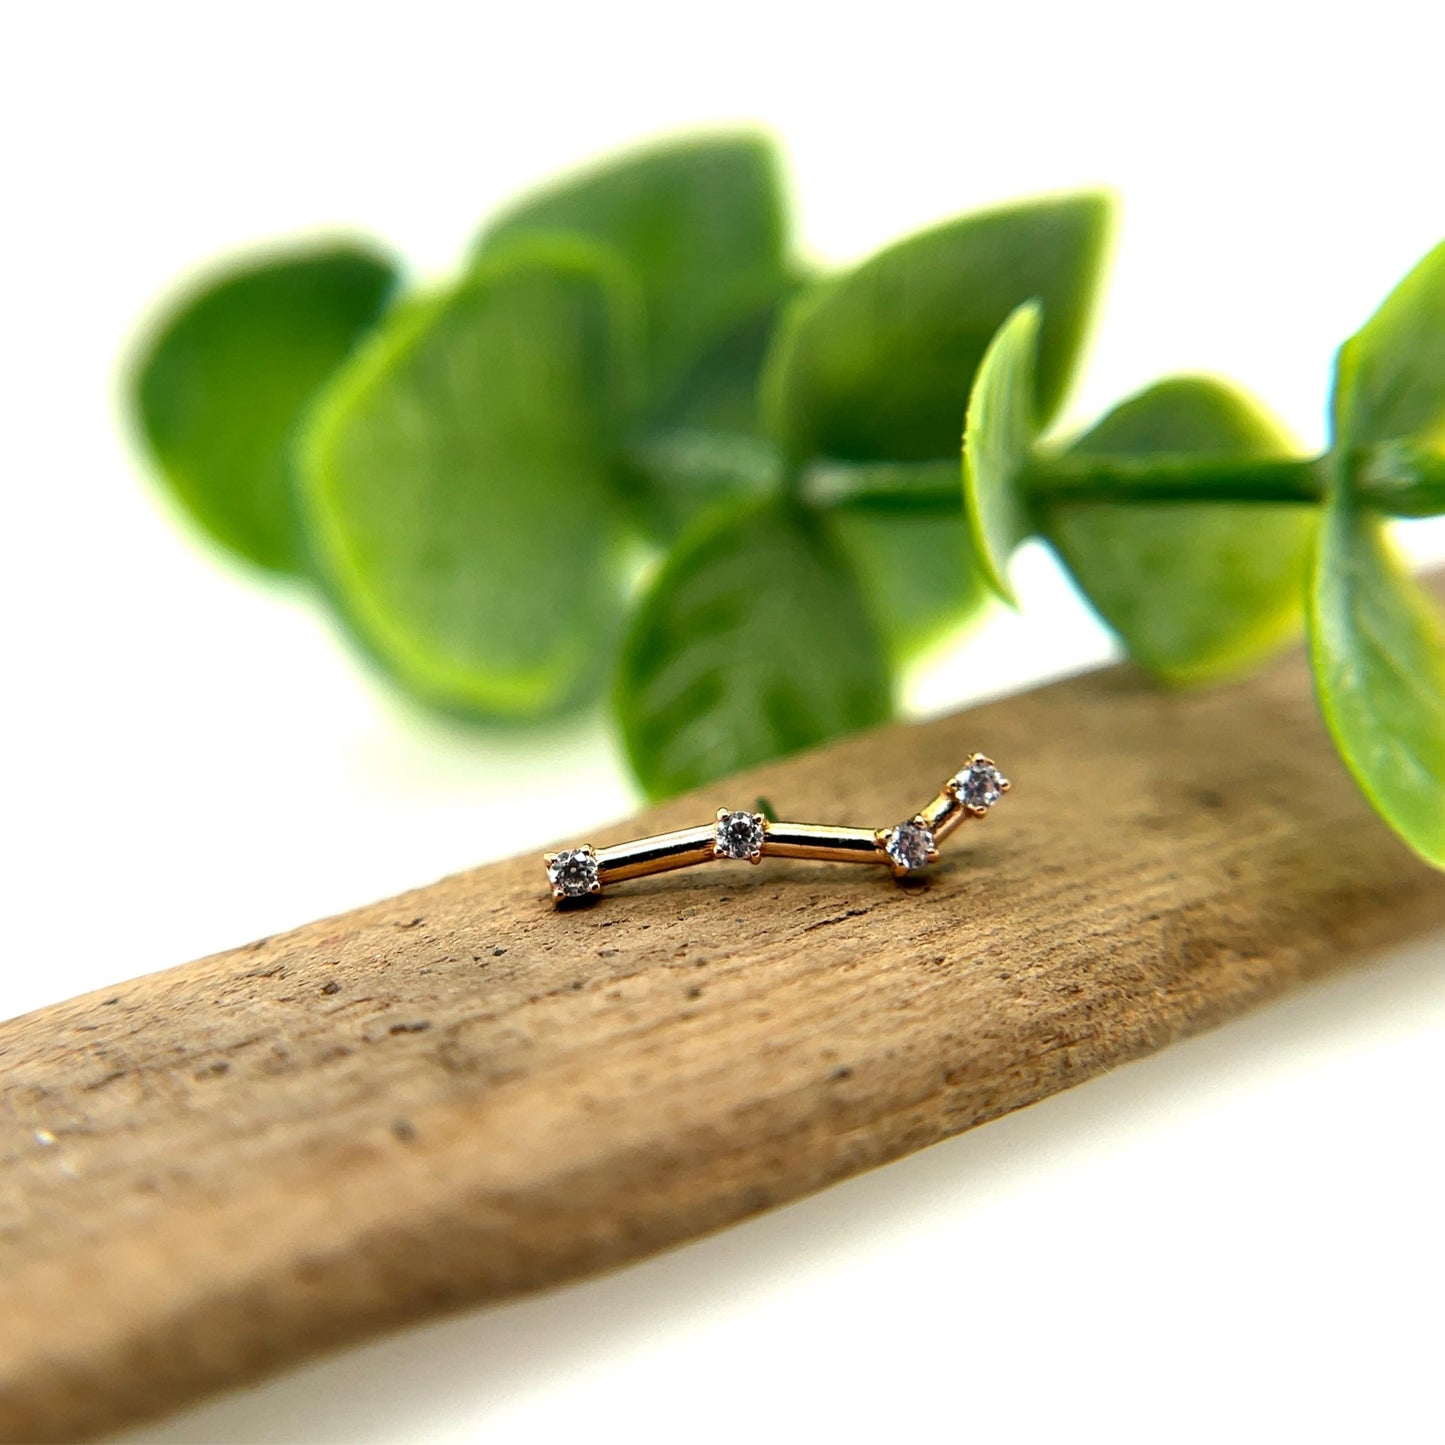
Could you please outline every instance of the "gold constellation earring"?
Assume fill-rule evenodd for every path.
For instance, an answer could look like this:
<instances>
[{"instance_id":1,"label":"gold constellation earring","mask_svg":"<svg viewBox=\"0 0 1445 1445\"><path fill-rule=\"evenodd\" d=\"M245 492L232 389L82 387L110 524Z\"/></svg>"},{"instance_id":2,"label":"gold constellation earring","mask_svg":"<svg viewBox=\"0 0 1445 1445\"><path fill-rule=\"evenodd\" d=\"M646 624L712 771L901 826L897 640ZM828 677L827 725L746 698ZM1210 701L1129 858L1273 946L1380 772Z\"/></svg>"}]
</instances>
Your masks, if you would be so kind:
<instances>
[{"instance_id":1,"label":"gold constellation earring","mask_svg":"<svg viewBox=\"0 0 1445 1445\"><path fill-rule=\"evenodd\" d=\"M785 857L835 862L885 864L899 879L927 866L939 858L938 845L969 818L983 818L1011 786L989 757L975 753L966 766L946 782L938 795L912 816L888 828L875 829L771 820L762 813L719 808L713 823L596 849L591 844L543 856L554 901L558 904L597 895L609 884L720 860L738 860L758 864L765 857Z\"/></svg>"}]
</instances>

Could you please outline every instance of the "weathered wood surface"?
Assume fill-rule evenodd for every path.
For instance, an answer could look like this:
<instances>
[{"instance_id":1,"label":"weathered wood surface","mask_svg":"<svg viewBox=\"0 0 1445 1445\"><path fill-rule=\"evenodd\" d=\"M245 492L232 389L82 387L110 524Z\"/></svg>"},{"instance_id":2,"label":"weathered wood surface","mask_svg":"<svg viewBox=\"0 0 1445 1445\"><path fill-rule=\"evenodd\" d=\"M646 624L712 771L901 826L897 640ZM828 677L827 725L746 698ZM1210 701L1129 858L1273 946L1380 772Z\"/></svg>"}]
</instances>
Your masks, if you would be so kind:
<instances>
[{"instance_id":1,"label":"weathered wood surface","mask_svg":"<svg viewBox=\"0 0 1445 1445\"><path fill-rule=\"evenodd\" d=\"M994 753L1016 785L989 821L965 826L927 887L898 887L883 870L789 863L721 865L629 884L582 912L553 913L535 855L474 871L365 909L0 1025L0 1438L47 1441L102 1431L408 1320L603 1269L719 1227L1012 1110L1228 1017L1311 975L1445 921L1445 880L1414 860L1369 812L1330 752L1298 658L1240 686L1186 697L1164 695L1120 668L919 727L898 726L766 769L594 835L597 844L707 818L718 801L741 807L764 793L790 816L881 825L914 808L976 747ZM75 926L105 945L78 892Z\"/></svg>"}]
</instances>

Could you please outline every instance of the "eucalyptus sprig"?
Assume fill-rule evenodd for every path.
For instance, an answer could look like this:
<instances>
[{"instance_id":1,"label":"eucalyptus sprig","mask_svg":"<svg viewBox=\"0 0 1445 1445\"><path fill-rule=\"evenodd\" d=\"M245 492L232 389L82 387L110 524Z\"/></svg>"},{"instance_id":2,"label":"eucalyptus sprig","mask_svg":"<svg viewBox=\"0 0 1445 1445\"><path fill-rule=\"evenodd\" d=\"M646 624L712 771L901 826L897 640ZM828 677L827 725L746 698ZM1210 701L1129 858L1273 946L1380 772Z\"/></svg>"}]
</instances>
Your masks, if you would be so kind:
<instances>
[{"instance_id":1,"label":"eucalyptus sprig","mask_svg":"<svg viewBox=\"0 0 1445 1445\"><path fill-rule=\"evenodd\" d=\"M1199 682L1245 670L1295 634L1307 606L1319 702L1344 759L1379 811L1425 858L1445 867L1445 624L1390 552L1381 519L1445 512L1445 247L1429 256L1339 354L1330 451L1310 459L1251 396L1218 379L1168 379L1127 400L1072 442L1049 441L1091 325L1114 213L1107 194L1066 195L967 216L905 239L843 274L816 276L795 257L771 143L747 133L654 145L539 191L487 226L457 279L437 289L406 289L396 259L370 243L299 246L217 270L177 303L146 344L135 378L141 427L176 497L218 542L258 566L309 580L375 662L412 694L445 709L525 722L609 693L629 759L650 794L664 795L889 716L899 670L925 643L976 618L992 593L1010 602L1009 556L1026 537L1043 537L1139 664L1170 684Z\"/></svg>"}]
</instances>

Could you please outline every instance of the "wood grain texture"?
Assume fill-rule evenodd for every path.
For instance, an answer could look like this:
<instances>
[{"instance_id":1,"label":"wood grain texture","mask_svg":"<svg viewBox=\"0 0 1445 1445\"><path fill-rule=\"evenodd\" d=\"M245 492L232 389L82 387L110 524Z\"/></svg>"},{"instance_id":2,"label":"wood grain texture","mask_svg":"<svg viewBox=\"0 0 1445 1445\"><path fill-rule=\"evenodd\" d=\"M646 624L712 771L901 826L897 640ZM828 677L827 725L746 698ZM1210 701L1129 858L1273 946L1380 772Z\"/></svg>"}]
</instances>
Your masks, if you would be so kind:
<instances>
[{"instance_id":1,"label":"wood grain texture","mask_svg":"<svg viewBox=\"0 0 1445 1445\"><path fill-rule=\"evenodd\" d=\"M791 816L885 825L913 809L977 747L996 755L1016 789L987 822L964 828L927 886L899 887L881 870L786 862L720 865L625 885L582 911L553 913L536 855L479 869L371 907L0 1025L0 1438L50 1441L111 1429L403 1322L607 1268L740 1219L993 1118L1229 1017L1320 971L1445 921L1445 878L1427 871L1370 814L1330 751L1297 657L1242 685L1190 696L1164 695L1123 668L1084 677L924 726L894 726L755 773L591 836L597 844L695 822L764 794Z\"/></svg>"}]
</instances>

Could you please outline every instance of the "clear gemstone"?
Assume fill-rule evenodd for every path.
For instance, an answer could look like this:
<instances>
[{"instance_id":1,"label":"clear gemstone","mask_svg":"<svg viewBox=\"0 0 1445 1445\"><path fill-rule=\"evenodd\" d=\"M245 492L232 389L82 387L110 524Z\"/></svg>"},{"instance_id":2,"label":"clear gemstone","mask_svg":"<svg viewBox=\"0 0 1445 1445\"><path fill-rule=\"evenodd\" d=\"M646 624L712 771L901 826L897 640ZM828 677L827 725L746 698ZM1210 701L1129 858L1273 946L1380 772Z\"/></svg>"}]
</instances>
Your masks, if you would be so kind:
<instances>
[{"instance_id":1,"label":"clear gemstone","mask_svg":"<svg viewBox=\"0 0 1445 1445\"><path fill-rule=\"evenodd\" d=\"M885 841L885 851L897 866L905 870L919 869L927 865L934 843L932 832L926 826L910 821L900 823L890 830Z\"/></svg>"},{"instance_id":2,"label":"clear gemstone","mask_svg":"<svg viewBox=\"0 0 1445 1445\"><path fill-rule=\"evenodd\" d=\"M974 762L964 769L953 779L953 785L964 804L971 807L990 808L1000 800L1006 781L996 767L987 762Z\"/></svg>"},{"instance_id":3,"label":"clear gemstone","mask_svg":"<svg viewBox=\"0 0 1445 1445\"><path fill-rule=\"evenodd\" d=\"M724 813L718 820L716 830L716 851L719 856L735 859L748 860L761 849L764 839L764 820L762 815L743 811Z\"/></svg>"},{"instance_id":4,"label":"clear gemstone","mask_svg":"<svg viewBox=\"0 0 1445 1445\"><path fill-rule=\"evenodd\" d=\"M555 893L562 897L580 897L593 892L598 882L598 865L594 850L588 847L559 852L548 866L548 876Z\"/></svg>"}]
</instances>

